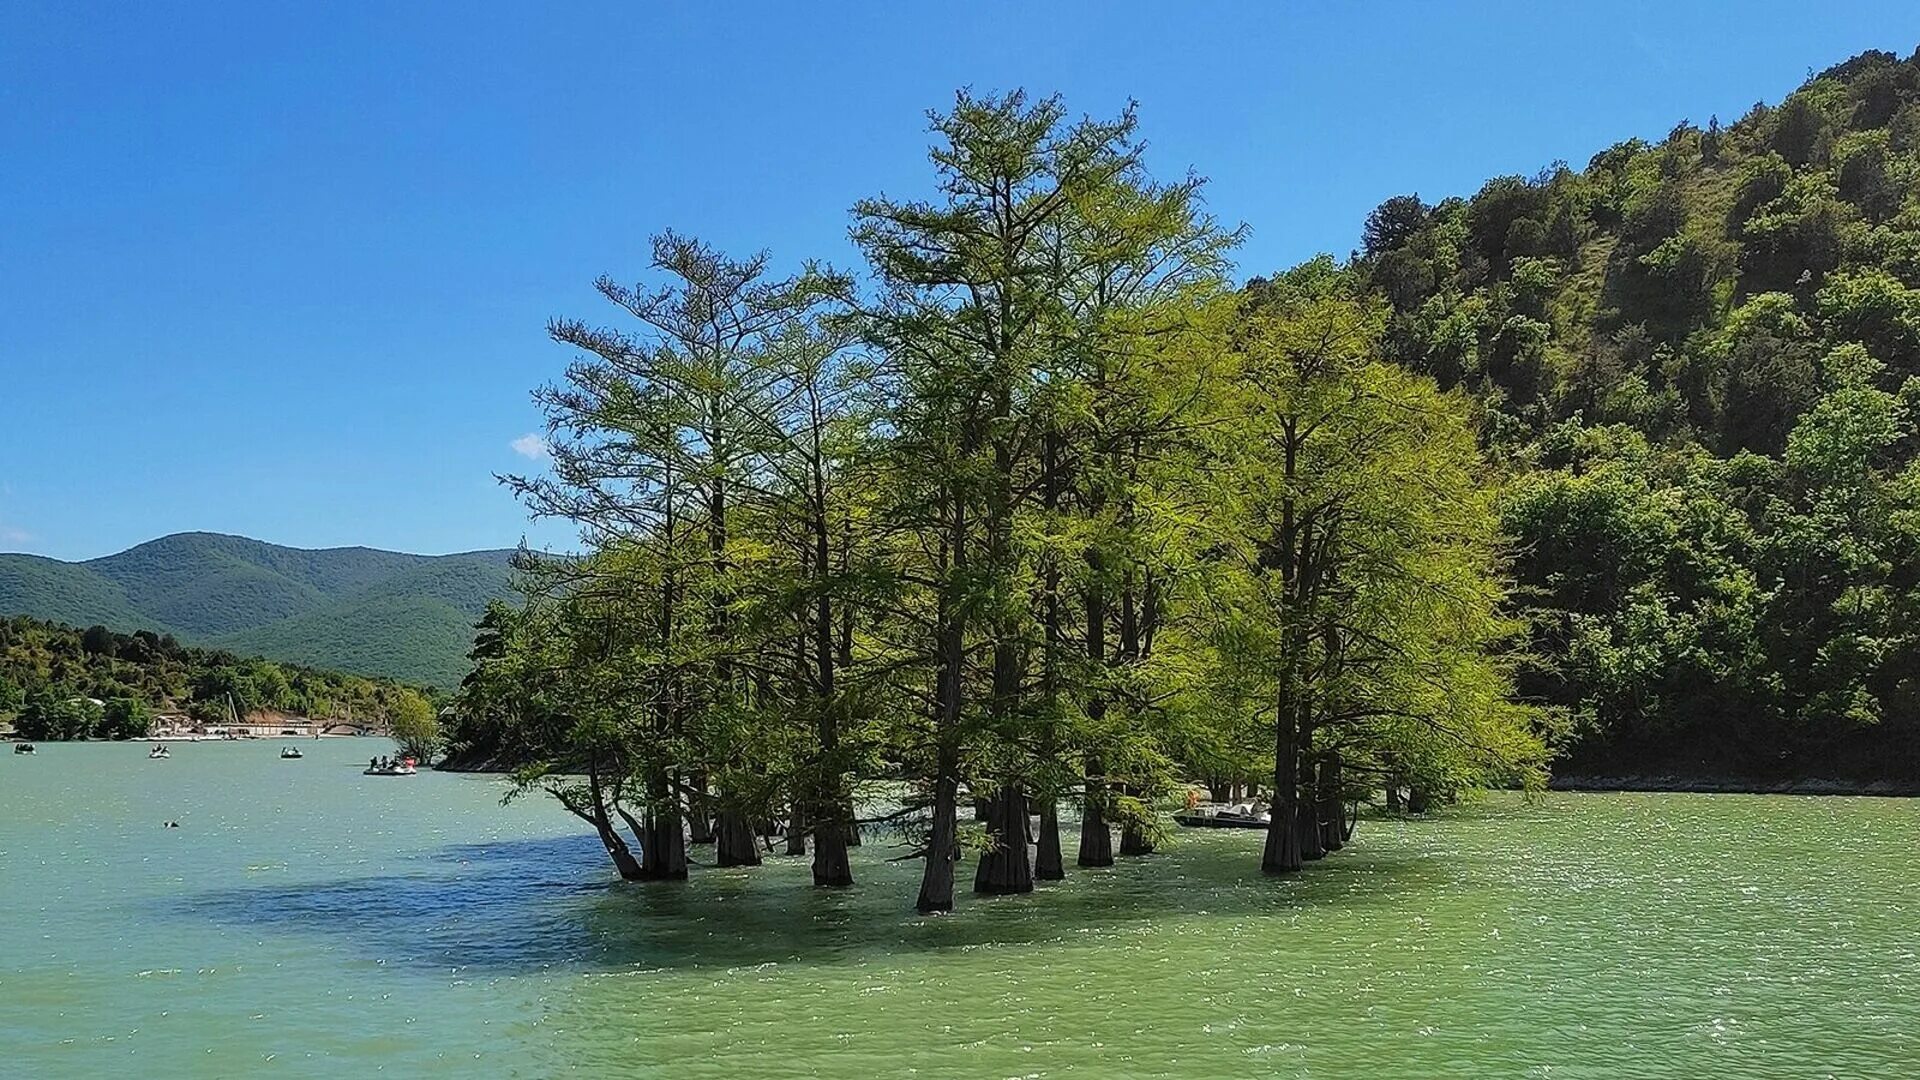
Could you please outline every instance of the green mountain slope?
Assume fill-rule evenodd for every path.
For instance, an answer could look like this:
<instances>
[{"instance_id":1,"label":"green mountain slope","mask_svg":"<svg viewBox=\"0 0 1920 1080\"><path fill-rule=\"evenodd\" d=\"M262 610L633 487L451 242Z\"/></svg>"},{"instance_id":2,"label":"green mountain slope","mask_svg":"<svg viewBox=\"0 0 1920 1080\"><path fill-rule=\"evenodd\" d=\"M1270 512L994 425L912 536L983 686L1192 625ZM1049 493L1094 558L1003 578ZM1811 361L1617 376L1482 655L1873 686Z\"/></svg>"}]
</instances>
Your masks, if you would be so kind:
<instances>
[{"instance_id":1,"label":"green mountain slope","mask_svg":"<svg viewBox=\"0 0 1920 1080\"><path fill-rule=\"evenodd\" d=\"M112 626L138 625L159 631L170 630L161 620L147 617L131 600L120 585L82 565L26 554L0 554L0 613L25 615L84 626L103 624Z\"/></svg>"},{"instance_id":2,"label":"green mountain slope","mask_svg":"<svg viewBox=\"0 0 1920 1080\"><path fill-rule=\"evenodd\" d=\"M466 654L471 644L474 622L488 601L504 593L505 571L495 552L475 556L448 556L405 571L389 579L363 587L304 614L212 639L211 644L237 652L356 671L373 672L412 682L446 688L454 686L467 670Z\"/></svg>"},{"instance_id":3,"label":"green mountain slope","mask_svg":"<svg viewBox=\"0 0 1920 1080\"><path fill-rule=\"evenodd\" d=\"M76 564L26 555L0 555L0 614L25 614L80 626L99 624L176 634L181 640L282 660L449 686L463 673L472 623L489 600L507 593L510 551L499 550L426 557L361 547L314 550L288 548L242 537L188 532L164 537L117 554Z\"/></svg>"},{"instance_id":4,"label":"green mountain slope","mask_svg":"<svg viewBox=\"0 0 1920 1080\"><path fill-rule=\"evenodd\" d=\"M1382 294L1391 356L1475 398L1483 415L1485 448L1511 481L1503 510L1542 662L1524 688L1567 716L1565 771L1601 775L1909 777L1920 771L1920 58L1871 51L1821 73L1776 106L1758 105L1732 125L1679 123L1662 141L1627 140L1596 154L1586 167L1491 179L1470 199L1392 198L1367 219L1359 268Z\"/></svg>"}]
</instances>

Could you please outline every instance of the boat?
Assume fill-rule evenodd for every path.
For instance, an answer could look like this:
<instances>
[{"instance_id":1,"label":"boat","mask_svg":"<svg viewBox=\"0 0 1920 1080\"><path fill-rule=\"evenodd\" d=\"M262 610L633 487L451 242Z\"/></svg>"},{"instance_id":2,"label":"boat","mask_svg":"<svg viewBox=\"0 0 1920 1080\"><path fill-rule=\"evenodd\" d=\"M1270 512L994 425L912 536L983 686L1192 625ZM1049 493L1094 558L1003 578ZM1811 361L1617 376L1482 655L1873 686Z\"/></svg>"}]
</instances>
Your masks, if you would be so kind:
<instances>
[{"instance_id":1,"label":"boat","mask_svg":"<svg viewBox=\"0 0 1920 1080\"><path fill-rule=\"evenodd\" d=\"M417 769L412 764L402 763L398 763L382 767L372 767L363 771L363 775L378 776L411 776L417 774Z\"/></svg>"},{"instance_id":2,"label":"boat","mask_svg":"<svg viewBox=\"0 0 1920 1080\"><path fill-rule=\"evenodd\" d=\"M165 759L170 758L170 749L164 746L153 746L149 752L149 759Z\"/></svg>"},{"instance_id":3,"label":"boat","mask_svg":"<svg viewBox=\"0 0 1920 1080\"><path fill-rule=\"evenodd\" d=\"M17 754L25 754L29 755L37 753L35 746L31 743L27 742L19 742L14 745L13 749L13 753Z\"/></svg>"},{"instance_id":4,"label":"boat","mask_svg":"<svg viewBox=\"0 0 1920 1080\"><path fill-rule=\"evenodd\" d=\"M1266 809L1256 810L1251 802L1229 805L1201 805L1173 813L1174 821L1181 826L1195 828L1220 828L1265 829L1269 827L1271 816Z\"/></svg>"},{"instance_id":5,"label":"boat","mask_svg":"<svg viewBox=\"0 0 1920 1080\"><path fill-rule=\"evenodd\" d=\"M297 748L289 746L282 748L279 756L283 759L300 759L305 755Z\"/></svg>"}]
</instances>

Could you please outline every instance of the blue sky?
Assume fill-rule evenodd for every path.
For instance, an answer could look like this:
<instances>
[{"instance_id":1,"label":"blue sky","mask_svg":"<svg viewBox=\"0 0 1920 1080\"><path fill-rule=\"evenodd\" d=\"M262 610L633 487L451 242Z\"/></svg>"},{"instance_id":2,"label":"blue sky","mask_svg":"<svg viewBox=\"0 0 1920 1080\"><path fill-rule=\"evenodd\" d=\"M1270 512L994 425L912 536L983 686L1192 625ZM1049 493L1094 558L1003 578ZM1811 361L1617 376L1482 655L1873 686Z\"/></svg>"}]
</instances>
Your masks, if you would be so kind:
<instances>
[{"instance_id":1,"label":"blue sky","mask_svg":"<svg viewBox=\"0 0 1920 1080\"><path fill-rule=\"evenodd\" d=\"M563 526L533 524L491 474L532 466L511 444L538 426L528 390L558 375L570 356L542 334L550 315L605 316L588 285L595 275L640 276L649 233L670 226L736 251L770 248L781 267L813 255L848 265L847 208L863 195L926 191L924 114L962 87L1063 92L1073 110L1109 114L1138 99L1154 171L1208 175L1213 212L1253 228L1239 259L1243 277L1355 246L1364 213L1393 193L1468 194L1489 176L1584 160L1610 143L1776 100L1810 73L1869 47L1908 53L1920 42L1920 5L1906 3L1339 3L1021 5L587 4L80 4L13 0L0 6L0 549L86 559L168 532L204 528L303 546L359 544L427 552L572 540Z\"/></svg>"}]
</instances>

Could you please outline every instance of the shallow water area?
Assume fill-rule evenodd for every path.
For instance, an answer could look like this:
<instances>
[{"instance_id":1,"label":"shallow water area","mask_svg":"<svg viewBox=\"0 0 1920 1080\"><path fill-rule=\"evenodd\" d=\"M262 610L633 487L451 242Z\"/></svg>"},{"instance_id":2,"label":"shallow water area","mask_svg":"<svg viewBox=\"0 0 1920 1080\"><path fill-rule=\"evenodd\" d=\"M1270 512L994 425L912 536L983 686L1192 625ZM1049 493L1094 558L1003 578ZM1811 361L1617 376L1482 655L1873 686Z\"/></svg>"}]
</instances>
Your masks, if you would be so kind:
<instances>
[{"instance_id":1,"label":"shallow water area","mask_svg":"<svg viewBox=\"0 0 1920 1080\"><path fill-rule=\"evenodd\" d=\"M689 886L617 884L593 838L558 808L533 797L502 807L499 778L428 773L409 778L360 775L384 741L301 741L305 759L279 761L280 742L175 744L170 761L148 761L144 744L43 744L37 756L0 758L0 1075L77 1078L133 1069L145 1076L600 1075L749 1078L804 1075L957 1077L1182 1076L1899 1077L1920 1057L1920 921L1908 893L1919 874L1920 802L1838 797L1555 794L1531 802L1503 794L1420 821L1363 820L1355 846L1283 882L1259 876L1257 832L1185 830L1161 853L1002 900L962 896L956 915L926 920L910 913L918 872L884 836L855 851L856 890L812 891L804 860L776 856L758 870L697 869Z\"/></svg>"}]
</instances>

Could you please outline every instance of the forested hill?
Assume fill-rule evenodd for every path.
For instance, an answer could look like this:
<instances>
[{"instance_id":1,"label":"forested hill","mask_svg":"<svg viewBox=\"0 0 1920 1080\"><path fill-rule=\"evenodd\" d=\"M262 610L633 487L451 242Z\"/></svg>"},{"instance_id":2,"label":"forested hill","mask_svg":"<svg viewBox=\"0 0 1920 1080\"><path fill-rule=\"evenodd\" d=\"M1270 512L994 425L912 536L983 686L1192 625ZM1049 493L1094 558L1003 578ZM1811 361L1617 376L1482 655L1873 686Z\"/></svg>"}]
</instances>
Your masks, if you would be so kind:
<instances>
[{"instance_id":1,"label":"forested hill","mask_svg":"<svg viewBox=\"0 0 1920 1080\"><path fill-rule=\"evenodd\" d=\"M430 701L418 690L395 682L234 655L225 651L182 646L174 637L145 630L126 635L98 625L85 630L23 616L0 617L0 728L9 724L28 739L140 738L149 734L155 713L180 711L209 726L260 710L276 710L322 719L381 724L433 715Z\"/></svg>"},{"instance_id":2,"label":"forested hill","mask_svg":"<svg viewBox=\"0 0 1920 1080\"><path fill-rule=\"evenodd\" d=\"M1484 442L1510 478L1502 515L1517 546L1519 576L1538 612L1536 648L1544 662L1526 688L1575 718L1561 773L1920 776L1920 379L1920 59L1872 51L1820 74L1776 106L1757 105L1737 122L1680 123L1659 143L1630 140L1602 151L1582 170L1557 165L1534 177L1496 177L1472 197L1429 204L1410 194L1386 202L1367 219L1361 263L1391 308L1388 344L1396 360L1471 392L1484 408Z\"/></svg>"},{"instance_id":3,"label":"forested hill","mask_svg":"<svg viewBox=\"0 0 1920 1080\"><path fill-rule=\"evenodd\" d=\"M82 626L97 624L173 635L184 642L293 662L444 687L453 687L464 673L473 624L487 602L508 592L510 550L423 556L360 547L314 550L284 547L242 537L205 533L170 535L103 558L73 564L27 555L0 555L0 615L21 614Z\"/></svg>"}]
</instances>

